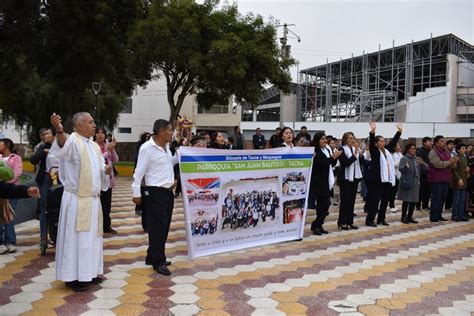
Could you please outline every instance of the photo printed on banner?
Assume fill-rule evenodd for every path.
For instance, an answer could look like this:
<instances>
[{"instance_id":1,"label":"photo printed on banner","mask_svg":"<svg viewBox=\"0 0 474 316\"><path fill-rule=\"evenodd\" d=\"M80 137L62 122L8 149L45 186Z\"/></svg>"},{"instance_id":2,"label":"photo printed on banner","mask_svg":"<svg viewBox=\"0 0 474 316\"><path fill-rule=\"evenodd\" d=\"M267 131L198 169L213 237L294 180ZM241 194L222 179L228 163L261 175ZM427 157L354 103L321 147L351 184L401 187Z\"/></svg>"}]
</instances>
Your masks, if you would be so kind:
<instances>
[{"instance_id":1,"label":"photo printed on banner","mask_svg":"<svg viewBox=\"0 0 474 316\"><path fill-rule=\"evenodd\" d=\"M307 178L306 174L302 172L289 172L282 177L282 194L285 198L285 196L300 196L306 194Z\"/></svg>"},{"instance_id":2,"label":"photo printed on banner","mask_svg":"<svg viewBox=\"0 0 474 316\"><path fill-rule=\"evenodd\" d=\"M305 199L296 199L298 200L293 200L287 201L283 203L283 224L288 224L297 222L301 222L304 218L304 213Z\"/></svg>"},{"instance_id":3,"label":"photo printed on banner","mask_svg":"<svg viewBox=\"0 0 474 316\"><path fill-rule=\"evenodd\" d=\"M202 208L204 209L199 209L192 211L191 216L191 233L194 238L199 236L212 235L217 232L217 224L219 219L218 210L217 208Z\"/></svg>"},{"instance_id":4,"label":"photo printed on banner","mask_svg":"<svg viewBox=\"0 0 474 316\"><path fill-rule=\"evenodd\" d=\"M222 186L221 193L224 198L222 199L221 228L222 232L229 232L241 229L246 229L265 226L272 226L272 221L281 219L279 188L278 177L265 177L267 178L245 179L228 182Z\"/></svg>"}]
</instances>

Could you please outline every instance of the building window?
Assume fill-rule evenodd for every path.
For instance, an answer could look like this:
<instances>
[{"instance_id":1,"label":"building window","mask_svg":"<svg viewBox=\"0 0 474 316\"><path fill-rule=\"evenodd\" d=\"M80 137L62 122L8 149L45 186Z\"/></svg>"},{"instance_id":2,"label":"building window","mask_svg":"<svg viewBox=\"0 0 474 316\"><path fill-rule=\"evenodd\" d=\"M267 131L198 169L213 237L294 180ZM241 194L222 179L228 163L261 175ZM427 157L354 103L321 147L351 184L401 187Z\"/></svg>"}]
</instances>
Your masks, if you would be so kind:
<instances>
[{"instance_id":1,"label":"building window","mask_svg":"<svg viewBox=\"0 0 474 316\"><path fill-rule=\"evenodd\" d=\"M122 109L121 113L131 114L132 113L132 109L133 99L131 97L127 97L129 98L126 98L124 105Z\"/></svg>"},{"instance_id":2,"label":"building window","mask_svg":"<svg viewBox=\"0 0 474 316\"><path fill-rule=\"evenodd\" d=\"M118 129L118 133L121 134L131 134L132 132L132 128L130 127L119 127Z\"/></svg>"},{"instance_id":3,"label":"building window","mask_svg":"<svg viewBox=\"0 0 474 316\"><path fill-rule=\"evenodd\" d=\"M229 104L223 105L213 105L209 108L205 108L205 107L198 104L198 114L229 114Z\"/></svg>"}]
</instances>

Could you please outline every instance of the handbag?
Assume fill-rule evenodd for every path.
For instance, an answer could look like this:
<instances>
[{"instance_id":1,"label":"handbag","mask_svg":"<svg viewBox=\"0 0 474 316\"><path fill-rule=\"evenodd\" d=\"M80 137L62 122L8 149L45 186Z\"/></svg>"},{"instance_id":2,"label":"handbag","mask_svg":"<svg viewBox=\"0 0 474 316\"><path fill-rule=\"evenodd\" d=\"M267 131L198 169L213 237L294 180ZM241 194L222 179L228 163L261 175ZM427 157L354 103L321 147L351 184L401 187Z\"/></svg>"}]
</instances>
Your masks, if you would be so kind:
<instances>
[{"instance_id":1,"label":"handbag","mask_svg":"<svg viewBox=\"0 0 474 316\"><path fill-rule=\"evenodd\" d=\"M0 199L0 224L8 224L12 223L15 217L15 213L8 199Z\"/></svg>"},{"instance_id":2,"label":"handbag","mask_svg":"<svg viewBox=\"0 0 474 316\"><path fill-rule=\"evenodd\" d=\"M399 181L400 181L400 185L399 183L400 188L407 190L412 189L415 185L415 178L408 175L409 176L405 176L405 174L402 174L402 175Z\"/></svg>"}]
</instances>

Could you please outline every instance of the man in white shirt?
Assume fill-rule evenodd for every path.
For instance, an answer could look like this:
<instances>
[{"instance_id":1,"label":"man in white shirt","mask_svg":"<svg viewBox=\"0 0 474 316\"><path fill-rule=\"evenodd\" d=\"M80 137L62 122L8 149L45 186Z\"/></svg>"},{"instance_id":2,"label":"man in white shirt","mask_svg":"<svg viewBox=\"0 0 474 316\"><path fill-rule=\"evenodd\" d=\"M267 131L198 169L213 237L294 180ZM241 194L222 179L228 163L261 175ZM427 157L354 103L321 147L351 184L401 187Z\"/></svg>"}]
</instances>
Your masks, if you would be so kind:
<instances>
[{"instance_id":1,"label":"man in white shirt","mask_svg":"<svg viewBox=\"0 0 474 316\"><path fill-rule=\"evenodd\" d=\"M171 273L167 267L171 263L166 261L165 246L169 230L174 204L174 197L173 190L176 184L175 181L173 168L178 162L177 156L172 156L169 145L172 140L173 132L171 124L167 120L160 119L154 122L153 131L153 136L145 143L141 146L138 157L137 165L134 174L134 180L132 184L133 194L133 203L140 204L143 197L147 213L147 217L149 241L149 246L147 251L146 264L151 265L159 273L165 275L170 275ZM141 196L140 186L144 177L145 182L144 197Z\"/></svg>"},{"instance_id":2,"label":"man in white shirt","mask_svg":"<svg viewBox=\"0 0 474 316\"><path fill-rule=\"evenodd\" d=\"M103 273L103 239L102 214L99 196L101 191L109 189L109 175L112 170L110 166L106 166L100 150L91 138L95 133L96 126L91 115L85 112L80 112L73 116L74 131L71 135L65 134L60 116L54 113L51 117L51 123L56 131L56 140L53 144L48 155L53 155L59 159L59 177L64 187L64 192L62 197L56 247L56 278L65 282L66 286L77 292L87 290L90 283L98 284L103 281L98 275Z\"/></svg>"}]
</instances>

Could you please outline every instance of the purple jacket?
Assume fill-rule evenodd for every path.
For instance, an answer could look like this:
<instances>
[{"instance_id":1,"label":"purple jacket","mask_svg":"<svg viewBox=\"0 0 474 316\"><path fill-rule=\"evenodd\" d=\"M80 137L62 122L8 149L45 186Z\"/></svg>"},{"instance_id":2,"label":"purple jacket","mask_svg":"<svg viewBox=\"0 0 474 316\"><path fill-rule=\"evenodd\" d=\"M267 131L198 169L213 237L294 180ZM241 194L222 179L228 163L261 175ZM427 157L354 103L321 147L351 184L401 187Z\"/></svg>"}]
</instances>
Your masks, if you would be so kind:
<instances>
[{"instance_id":1,"label":"purple jacket","mask_svg":"<svg viewBox=\"0 0 474 316\"><path fill-rule=\"evenodd\" d=\"M452 177L451 170L451 166L449 162L451 158L450 153L446 150L441 149L436 147L433 147L429 154L429 158L430 162L429 164L428 181L432 183L438 183L442 182L451 183Z\"/></svg>"}]
</instances>

